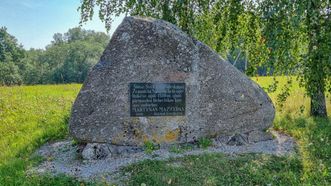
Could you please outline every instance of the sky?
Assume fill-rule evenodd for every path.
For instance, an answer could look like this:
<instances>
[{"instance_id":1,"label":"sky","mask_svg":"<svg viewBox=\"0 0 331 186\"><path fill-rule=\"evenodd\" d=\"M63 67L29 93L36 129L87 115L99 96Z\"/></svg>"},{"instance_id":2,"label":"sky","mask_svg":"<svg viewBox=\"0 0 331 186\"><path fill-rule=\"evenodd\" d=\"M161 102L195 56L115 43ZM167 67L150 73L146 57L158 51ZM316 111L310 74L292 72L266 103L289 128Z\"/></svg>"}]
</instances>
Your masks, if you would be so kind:
<instances>
[{"instance_id":1,"label":"sky","mask_svg":"<svg viewBox=\"0 0 331 186\"><path fill-rule=\"evenodd\" d=\"M16 37L19 43L22 44L25 49L36 48L42 49L52 41L54 33L64 33L68 31L68 29L79 26L80 15L77 9L80 4L80 0L0 0L0 27L6 26L8 33ZM92 20L83 25L84 30L85 29L106 32L105 26L95 14ZM120 24L124 16L116 17L111 29L108 34L111 35L119 24Z\"/></svg>"}]
</instances>

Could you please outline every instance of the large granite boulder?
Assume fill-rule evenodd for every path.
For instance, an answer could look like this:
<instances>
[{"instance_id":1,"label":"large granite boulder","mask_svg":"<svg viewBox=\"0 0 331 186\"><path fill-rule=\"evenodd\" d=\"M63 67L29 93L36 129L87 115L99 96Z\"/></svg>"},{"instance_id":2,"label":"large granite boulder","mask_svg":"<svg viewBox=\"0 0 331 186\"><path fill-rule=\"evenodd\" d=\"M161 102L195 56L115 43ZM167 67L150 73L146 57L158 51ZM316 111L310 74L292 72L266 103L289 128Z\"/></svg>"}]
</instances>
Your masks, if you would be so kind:
<instances>
[{"instance_id":1,"label":"large granite boulder","mask_svg":"<svg viewBox=\"0 0 331 186\"><path fill-rule=\"evenodd\" d=\"M244 134L255 140L261 138L251 135L260 134L271 126L274 118L274 107L269 97L259 86L204 44L190 37L175 26L165 21L152 19L133 17L126 17L113 35L98 64L95 65L85 82L72 108L72 114L70 120L70 132L72 136L80 141L91 143L108 143L116 145L124 145L141 146L147 141L164 144L191 142L203 137L232 136L236 134ZM130 83L181 83L185 85L184 97L185 101L184 109L177 115L154 116L134 115L130 112Z\"/></svg>"}]
</instances>

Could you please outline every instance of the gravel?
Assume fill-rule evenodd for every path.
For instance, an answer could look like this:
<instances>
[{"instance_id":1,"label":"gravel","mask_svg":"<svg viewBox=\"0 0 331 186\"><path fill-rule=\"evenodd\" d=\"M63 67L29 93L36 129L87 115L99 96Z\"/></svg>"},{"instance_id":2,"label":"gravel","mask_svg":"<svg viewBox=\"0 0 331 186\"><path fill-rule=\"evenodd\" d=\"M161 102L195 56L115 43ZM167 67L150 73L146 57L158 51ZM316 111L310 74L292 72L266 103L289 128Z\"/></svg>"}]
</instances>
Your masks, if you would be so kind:
<instances>
[{"instance_id":1,"label":"gravel","mask_svg":"<svg viewBox=\"0 0 331 186\"><path fill-rule=\"evenodd\" d=\"M194 148L191 150L180 153L171 152L170 148L163 148L154 151L150 154L146 154L145 152L127 153L114 157L110 157L100 160L83 160L77 153L77 146L73 144L71 139L46 144L36 151L36 155L41 156L46 160L36 167L31 168L28 172L31 173L56 175L63 174L82 180L88 181L95 180L103 180L107 182L116 183L121 185L121 180L126 179L131 175L125 173L125 176L119 172L120 168L124 167L133 163L148 159L155 160L165 160L172 158L183 157L189 155L198 155L206 153L219 153L232 154L255 153L260 153L281 156L286 156L295 153L295 142L293 138L287 135L275 131L271 131L274 136L273 140L264 141L238 146L231 146L218 142L214 142L212 146L205 149L199 148Z\"/></svg>"}]
</instances>

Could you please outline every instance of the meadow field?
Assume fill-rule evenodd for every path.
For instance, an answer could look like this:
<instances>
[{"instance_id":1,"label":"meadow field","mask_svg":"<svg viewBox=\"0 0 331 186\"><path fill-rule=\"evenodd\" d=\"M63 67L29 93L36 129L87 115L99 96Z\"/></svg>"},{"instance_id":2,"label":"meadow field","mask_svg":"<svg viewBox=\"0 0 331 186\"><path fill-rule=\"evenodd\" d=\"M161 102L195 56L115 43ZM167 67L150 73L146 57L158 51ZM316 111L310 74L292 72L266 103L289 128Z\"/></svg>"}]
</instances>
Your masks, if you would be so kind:
<instances>
[{"instance_id":1,"label":"meadow field","mask_svg":"<svg viewBox=\"0 0 331 186\"><path fill-rule=\"evenodd\" d=\"M294 80L290 95L282 107L275 102L282 86L286 84L286 77L277 77L280 85L277 91L269 94L275 104L277 111L273 129L289 134L297 140L298 146L297 151L294 155L283 157L259 154L249 154L233 156L222 154L207 154L199 156L188 156L184 158L172 159L165 161L145 161L123 168L122 173L130 172L131 176L126 184L131 185L179 185L331 185L331 96L327 94L327 107L330 119L313 118L309 117L309 98L304 95L304 90ZM67 125L70 114L70 108L81 86L77 84L68 84L66 85L46 85L28 86L0 87L0 185L102 185L106 183L84 183L63 175L53 177L48 175L42 176L26 174L26 170L40 162L42 158L32 155L35 150L46 142L62 139L68 137L68 129ZM272 77L253 77L252 79L263 87L268 87L272 81ZM174 162L184 166L169 166Z\"/></svg>"}]
</instances>

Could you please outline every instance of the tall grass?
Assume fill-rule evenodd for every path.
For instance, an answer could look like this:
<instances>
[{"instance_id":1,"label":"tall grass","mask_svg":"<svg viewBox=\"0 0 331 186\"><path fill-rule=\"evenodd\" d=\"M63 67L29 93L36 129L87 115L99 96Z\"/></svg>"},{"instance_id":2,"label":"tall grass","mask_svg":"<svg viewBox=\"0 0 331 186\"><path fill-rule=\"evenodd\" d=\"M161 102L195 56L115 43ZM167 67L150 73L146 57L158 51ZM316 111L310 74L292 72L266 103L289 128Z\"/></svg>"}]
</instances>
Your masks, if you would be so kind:
<instances>
[{"instance_id":1,"label":"tall grass","mask_svg":"<svg viewBox=\"0 0 331 186\"><path fill-rule=\"evenodd\" d=\"M35 177L26 178L25 171L29 165L30 166L37 160L31 160L30 155L36 148L48 141L63 138L68 134L66 123L69 117L69 111L76 95L81 85L73 84L71 85L49 85L33 86L11 87L0 87L0 185L34 185L34 183L52 183L52 179L47 179ZM60 179L55 177L55 183L61 183L68 178ZM63 183L71 183L67 181Z\"/></svg>"},{"instance_id":2,"label":"tall grass","mask_svg":"<svg viewBox=\"0 0 331 186\"><path fill-rule=\"evenodd\" d=\"M278 82L277 89L273 92L268 92L268 94L271 98L277 110L276 114L281 116L289 114L295 117L302 116L309 117L310 109L310 98L306 95L303 87L299 85L299 83L296 79L296 77L291 77L292 81L290 88L290 94L284 103L277 102L277 96L281 93L289 78L284 76L275 77ZM267 91L268 87L273 84L273 77L252 77L252 80L256 82L263 88ZM331 116L331 96L328 92L326 95L326 104L328 112L328 116ZM280 105L283 104L283 107Z\"/></svg>"}]
</instances>

